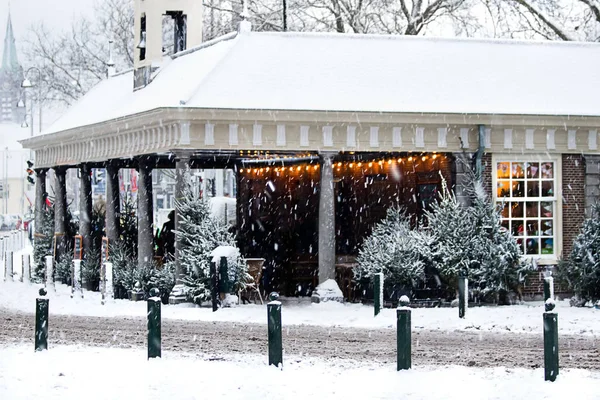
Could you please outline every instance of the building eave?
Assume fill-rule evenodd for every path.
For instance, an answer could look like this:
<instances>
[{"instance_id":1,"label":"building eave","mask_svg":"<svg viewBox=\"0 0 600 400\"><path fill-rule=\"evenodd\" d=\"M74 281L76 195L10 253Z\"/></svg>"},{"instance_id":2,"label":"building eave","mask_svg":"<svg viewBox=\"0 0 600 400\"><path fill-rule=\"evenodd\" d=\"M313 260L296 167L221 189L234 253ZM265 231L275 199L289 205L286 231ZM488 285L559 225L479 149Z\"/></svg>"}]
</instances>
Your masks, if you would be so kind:
<instances>
[{"instance_id":1,"label":"building eave","mask_svg":"<svg viewBox=\"0 0 600 400\"><path fill-rule=\"evenodd\" d=\"M130 132L150 127L182 122L197 121L215 122L220 121L238 122L257 121L263 123L314 123L319 125L332 124L363 124L382 123L472 125L501 126L550 127L562 126L600 128L600 116L572 115L527 115L505 114L474 114L381 112L302 110L222 109L180 107L176 108L166 107L151 110L111 120L30 138L19 141L24 148L35 150L59 143L67 144L89 139L96 139L104 136Z\"/></svg>"}]
</instances>

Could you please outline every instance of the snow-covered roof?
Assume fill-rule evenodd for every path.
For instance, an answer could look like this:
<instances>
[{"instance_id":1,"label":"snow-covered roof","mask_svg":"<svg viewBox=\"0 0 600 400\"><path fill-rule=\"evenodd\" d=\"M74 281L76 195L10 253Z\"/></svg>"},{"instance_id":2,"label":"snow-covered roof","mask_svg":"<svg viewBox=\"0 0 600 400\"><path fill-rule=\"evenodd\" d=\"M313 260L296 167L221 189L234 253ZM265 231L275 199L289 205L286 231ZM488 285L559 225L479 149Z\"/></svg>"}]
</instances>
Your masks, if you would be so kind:
<instances>
[{"instance_id":1,"label":"snow-covered roof","mask_svg":"<svg viewBox=\"0 0 600 400\"><path fill-rule=\"evenodd\" d=\"M25 176L26 162L30 157L30 150L24 150L18 140L30 138L30 129L26 129L15 123L0 123L0 179L9 178L20 178Z\"/></svg>"},{"instance_id":2,"label":"snow-covered roof","mask_svg":"<svg viewBox=\"0 0 600 400\"><path fill-rule=\"evenodd\" d=\"M600 73L600 44L555 42L463 39L447 39L407 36L308 33L274 33L244 32L223 37L165 62L153 82L144 89L133 92L133 72L124 73L101 82L54 124L46 133L57 132L160 108L178 108L344 111L361 112L438 113L523 115L565 115L600 116Z\"/></svg>"}]
</instances>

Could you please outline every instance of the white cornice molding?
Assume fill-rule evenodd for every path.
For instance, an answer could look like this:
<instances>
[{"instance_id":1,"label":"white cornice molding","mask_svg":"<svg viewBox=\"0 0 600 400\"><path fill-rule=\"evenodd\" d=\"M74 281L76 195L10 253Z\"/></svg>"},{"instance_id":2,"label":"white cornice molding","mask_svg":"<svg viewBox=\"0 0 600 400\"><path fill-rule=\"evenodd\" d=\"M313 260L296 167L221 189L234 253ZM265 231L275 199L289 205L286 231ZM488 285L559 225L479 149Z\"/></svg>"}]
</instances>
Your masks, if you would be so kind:
<instances>
[{"instance_id":1,"label":"white cornice molding","mask_svg":"<svg viewBox=\"0 0 600 400\"><path fill-rule=\"evenodd\" d=\"M597 129L600 125L600 116L559 116L460 114L394 113L334 112L310 111L246 110L220 109L160 108L118 119L58 132L38 136L20 141L24 148L38 149L56 142L73 142L126 132L133 132L150 127L156 128L184 121L209 120L213 123L250 122L257 123L314 124L316 120L321 125L333 124L356 125L359 120L359 125L386 124L407 125L442 125L451 127L485 125L489 127L518 127L559 128L564 127Z\"/></svg>"}]
</instances>

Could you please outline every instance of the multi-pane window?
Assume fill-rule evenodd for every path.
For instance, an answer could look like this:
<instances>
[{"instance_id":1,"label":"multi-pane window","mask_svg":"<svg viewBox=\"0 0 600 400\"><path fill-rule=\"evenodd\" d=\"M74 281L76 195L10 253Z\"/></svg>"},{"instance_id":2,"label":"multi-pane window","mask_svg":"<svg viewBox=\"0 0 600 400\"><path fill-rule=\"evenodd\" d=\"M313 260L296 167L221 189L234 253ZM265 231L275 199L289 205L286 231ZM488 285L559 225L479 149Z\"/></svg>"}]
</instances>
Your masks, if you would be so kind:
<instances>
[{"instance_id":1,"label":"multi-pane window","mask_svg":"<svg viewBox=\"0 0 600 400\"><path fill-rule=\"evenodd\" d=\"M497 181L497 189L496 198L502 210L502 225L511 232L518 242L525 255L555 255L556 203L556 174L554 162L527 162L501 161L496 163Z\"/></svg>"}]
</instances>

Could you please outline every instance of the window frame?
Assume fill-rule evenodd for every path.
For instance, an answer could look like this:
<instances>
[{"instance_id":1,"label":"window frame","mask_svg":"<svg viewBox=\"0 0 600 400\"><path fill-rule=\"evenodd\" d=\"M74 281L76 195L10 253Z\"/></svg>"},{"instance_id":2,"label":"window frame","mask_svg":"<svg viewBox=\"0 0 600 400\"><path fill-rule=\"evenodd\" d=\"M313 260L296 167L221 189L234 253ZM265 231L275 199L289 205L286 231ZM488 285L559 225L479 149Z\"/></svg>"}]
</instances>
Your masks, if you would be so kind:
<instances>
[{"instance_id":1,"label":"window frame","mask_svg":"<svg viewBox=\"0 0 600 400\"><path fill-rule=\"evenodd\" d=\"M541 243L539 244L540 253L536 254L527 254L526 241L528 236L525 231L523 236L512 235L517 239L522 238L525 242L523 249L524 253L522 257L529 259L557 261L561 257L562 251L562 157L559 155L537 154L493 154L491 166L492 170L492 196L494 204L501 205L503 200L507 202L513 201L514 202L522 201L525 205L529 199L539 204L545 201L553 202L554 208L552 219L553 221L553 233L552 237L554 250L553 254L541 254ZM540 195L536 197L527 197L527 186L524 187L524 197L498 197L498 181L503 179L498 177L498 165L504 162L512 163L519 162L524 164L529 163L539 163L550 162L554 163L554 171L553 175L554 189L553 197L545 197L541 196L541 184L540 187ZM526 212L526 208L524 205L523 216L523 220L527 221ZM527 181L527 172L525 168L524 172L523 182ZM529 236L532 237L542 238L541 234ZM541 217L539 214L536 218L541 222ZM543 182L540 175L538 181ZM537 230L542 230L540 225ZM513 180L511 176L508 180ZM537 209L541 212L541 208Z\"/></svg>"}]
</instances>

